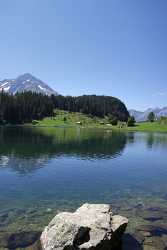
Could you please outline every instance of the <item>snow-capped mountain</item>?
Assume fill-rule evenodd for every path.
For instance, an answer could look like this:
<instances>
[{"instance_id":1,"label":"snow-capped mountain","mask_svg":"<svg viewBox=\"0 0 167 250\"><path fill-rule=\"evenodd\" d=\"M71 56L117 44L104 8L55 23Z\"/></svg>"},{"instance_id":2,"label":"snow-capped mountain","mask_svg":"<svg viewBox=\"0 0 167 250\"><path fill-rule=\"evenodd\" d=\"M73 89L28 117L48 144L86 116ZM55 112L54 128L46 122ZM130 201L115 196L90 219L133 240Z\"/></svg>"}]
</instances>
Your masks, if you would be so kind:
<instances>
[{"instance_id":1,"label":"snow-capped mountain","mask_svg":"<svg viewBox=\"0 0 167 250\"><path fill-rule=\"evenodd\" d=\"M162 116L167 116L167 107L162 107L164 108L150 108L142 112L143 111L132 110L134 109L130 110L129 111L130 115L135 117L135 120L139 122L142 121L147 121L148 116L150 112L154 112L155 116L158 118Z\"/></svg>"},{"instance_id":2,"label":"snow-capped mountain","mask_svg":"<svg viewBox=\"0 0 167 250\"><path fill-rule=\"evenodd\" d=\"M21 93L19 92L33 91L31 92L41 93L45 95L50 95L52 94L57 95L57 92L50 87L45 83L28 73L27 73L20 76L15 79L7 79L0 81L0 91L2 91L6 92L10 94L16 94L17 92Z\"/></svg>"}]
</instances>

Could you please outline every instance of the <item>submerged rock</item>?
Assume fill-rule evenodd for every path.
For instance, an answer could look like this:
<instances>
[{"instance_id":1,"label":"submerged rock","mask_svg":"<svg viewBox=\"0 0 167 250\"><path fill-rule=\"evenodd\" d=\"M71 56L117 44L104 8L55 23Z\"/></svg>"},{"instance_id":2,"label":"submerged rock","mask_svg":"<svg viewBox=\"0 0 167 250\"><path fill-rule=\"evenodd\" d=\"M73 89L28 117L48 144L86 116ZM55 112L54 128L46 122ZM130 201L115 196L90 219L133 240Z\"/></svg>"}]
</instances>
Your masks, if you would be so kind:
<instances>
[{"instance_id":1,"label":"submerged rock","mask_svg":"<svg viewBox=\"0 0 167 250\"><path fill-rule=\"evenodd\" d=\"M117 215L113 215L111 209L110 205L104 204L84 204L73 213L65 212L61 213L54 217L50 223L45 229L41 236L41 242L43 249L48 250L63 250L88 249L97 250L95 249L115 250L120 249L121 245L121 237L125 230L128 222L127 218Z\"/></svg>"},{"instance_id":2,"label":"submerged rock","mask_svg":"<svg viewBox=\"0 0 167 250\"><path fill-rule=\"evenodd\" d=\"M150 235L148 236L160 236L160 237L164 235L167 235L167 225L159 224L161 225L144 225L139 227L138 230L139 232L143 234L144 232L144 234L147 233Z\"/></svg>"},{"instance_id":3,"label":"submerged rock","mask_svg":"<svg viewBox=\"0 0 167 250\"><path fill-rule=\"evenodd\" d=\"M138 236L126 233L126 234L123 235L123 250L143 250L143 244L144 238L138 237Z\"/></svg>"},{"instance_id":4,"label":"submerged rock","mask_svg":"<svg viewBox=\"0 0 167 250\"><path fill-rule=\"evenodd\" d=\"M35 232L31 231L33 232L27 232L9 233L0 233L0 248L16 249L17 248L24 248L33 244L40 238L41 232Z\"/></svg>"}]
</instances>

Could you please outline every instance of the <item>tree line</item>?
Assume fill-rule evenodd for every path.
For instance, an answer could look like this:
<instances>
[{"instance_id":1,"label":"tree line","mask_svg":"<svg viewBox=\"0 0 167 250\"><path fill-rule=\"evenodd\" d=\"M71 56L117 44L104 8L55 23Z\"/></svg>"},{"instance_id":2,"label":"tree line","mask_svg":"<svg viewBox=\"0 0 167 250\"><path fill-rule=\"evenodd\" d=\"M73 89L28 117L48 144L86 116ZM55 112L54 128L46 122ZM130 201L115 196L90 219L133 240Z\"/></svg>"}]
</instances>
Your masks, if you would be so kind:
<instances>
[{"instance_id":1,"label":"tree line","mask_svg":"<svg viewBox=\"0 0 167 250\"><path fill-rule=\"evenodd\" d=\"M51 96L51 97L53 101L54 107L59 109L64 110L71 112L79 112L90 115L100 117L104 117L109 115L121 121L127 121L129 116L129 112L128 112L126 107L123 102L122 102L118 99L114 97L108 96L87 95L79 96L75 97L71 96L64 96L60 95L56 96Z\"/></svg>"},{"instance_id":2,"label":"tree line","mask_svg":"<svg viewBox=\"0 0 167 250\"><path fill-rule=\"evenodd\" d=\"M15 95L10 95L2 91L0 94L0 124L4 124L8 123L13 124L21 124L26 122L30 122L35 119L41 119L47 116L49 116L53 115L53 109L54 107L51 98L47 96L44 96L41 94L34 93L30 92L18 93Z\"/></svg>"},{"instance_id":3,"label":"tree line","mask_svg":"<svg viewBox=\"0 0 167 250\"><path fill-rule=\"evenodd\" d=\"M0 94L0 124L9 123L13 124L29 122L33 120L39 120L45 117L52 116L54 115L54 109L58 109L67 111L72 112L80 112L94 116L102 117L110 115L113 119L117 119L121 121L127 121L129 116L126 106L118 99L110 96L106 96L86 95L75 97L71 96L53 95L49 96L31 92L18 93L15 95L10 95L2 91Z\"/></svg>"}]
</instances>

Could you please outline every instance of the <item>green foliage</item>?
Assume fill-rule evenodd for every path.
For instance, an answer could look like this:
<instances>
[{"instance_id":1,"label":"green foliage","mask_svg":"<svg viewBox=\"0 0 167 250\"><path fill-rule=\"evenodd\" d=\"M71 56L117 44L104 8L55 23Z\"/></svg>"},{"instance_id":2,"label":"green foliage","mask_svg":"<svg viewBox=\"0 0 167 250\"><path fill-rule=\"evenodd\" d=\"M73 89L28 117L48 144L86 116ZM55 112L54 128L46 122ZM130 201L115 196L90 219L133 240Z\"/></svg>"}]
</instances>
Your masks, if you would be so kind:
<instances>
[{"instance_id":1,"label":"green foliage","mask_svg":"<svg viewBox=\"0 0 167 250\"><path fill-rule=\"evenodd\" d=\"M63 120L65 123L67 121L67 117L64 117Z\"/></svg>"},{"instance_id":2,"label":"green foliage","mask_svg":"<svg viewBox=\"0 0 167 250\"><path fill-rule=\"evenodd\" d=\"M116 126L118 123L118 119L117 118L113 118L111 122L112 125Z\"/></svg>"},{"instance_id":3,"label":"green foliage","mask_svg":"<svg viewBox=\"0 0 167 250\"><path fill-rule=\"evenodd\" d=\"M167 125L167 117L163 116L162 116L158 119L158 123L163 125Z\"/></svg>"},{"instance_id":4,"label":"green foliage","mask_svg":"<svg viewBox=\"0 0 167 250\"><path fill-rule=\"evenodd\" d=\"M1 123L18 124L26 122L31 122L32 120L36 120L41 119L47 116L52 116L53 112L53 106L54 108L52 101L50 97L35 93L29 92L22 93L14 95L10 95L2 91L1 93L0 91L0 119Z\"/></svg>"},{"instance_id":5,"label":"green foliage","mask_svg":"<svg viewBox=\"0 0 167 250\"><path fill-rule=\"evenodd\" d=\"M11 95L7 94L2 91L0 94L0 123L4 125L4 122L14 124L20 123L31 122L34 120L40 120L46 117L54 117L55 120L57 116L57 110L61 110L65 111L79 113L82 109L82 113L89 115L91 119L94 117L98 117L103 118L109 114L114 118L113 124L116 124L116 119L122 121L127 121L129 114L127 110L125 105L118 99L113 97L107 96L86 95L77 97L56 95L46 96L39 94L30 92L18 93L15 95ZM66 122L66 118L64 118L64 122Z\"/></svg>"},{"instance_id":6,"label":"green foliage","mask_svg":"<svg viewBox=\"0 0 167 250\"><path fill-rule=\"evenodd\" d=\"M129 127L133 127L134 126L136 121L135 120L134 116L130 116L128 119L127 126Z\"/></svg>"},{"instance_id":7,"label":"green foliage","mask_svg":"<svg viewBox=\"0 0 167 250\"><path fill-rule=\"evenodd\" d=\"M38 123L38 121L37 120L33 120L32 123L32 125L37 125Z\"/></svg>"},{"instance_id":8,"label":"green foliage","mask_svg":"<svg viewBox=\"0 0 167 250\"><path fill-rule=\"evenodd\" d=\"M109 114L108 115L108 119L109 123L113 125L114 126L116 126L118 124L118 120L117 117L113 117L113 115Z\"/></svg>"},{"instance_id":9,"label":"green foliage","mask_svg":"<svg viewBox=\"0 0 167 250\"><path fill-rule=\"evenodd\" d=\"M86 95L76 97L66 96L60 96L62 95L55 96L51 95L53 96L51 97L53 101L54 107L56 109L66 110L70 112L81 112L88 115L92 116L103 117L107 116L109 114L121 121L127 121L129 116L129 114L125 105L118 99L113 97L107 96Z\"/></svg>"},{"instance_id":10,"label":"green foliage","mask_svg":"<svg viewBox=\"0 0 167 250\"><path fill-rule=\"evenodd\" d=\"M135 127L128 127L128 130L133 131L141 131L156 132L165 132L166 134L167 130L167 125L165 124L159 124L161 123L154 121L156 122L145 122L137 123Z\"/></svg>"},{"instance_id":11,"label":"green foliage","mask_svg":"<svg viewBox=\"0 0 167 250\"><path fill-rule=\"evenodd\" d=\"M155 116L154 112L150 112L148 116L148 121L153 122L155 121Z\"/></svg>"}]
</instances>

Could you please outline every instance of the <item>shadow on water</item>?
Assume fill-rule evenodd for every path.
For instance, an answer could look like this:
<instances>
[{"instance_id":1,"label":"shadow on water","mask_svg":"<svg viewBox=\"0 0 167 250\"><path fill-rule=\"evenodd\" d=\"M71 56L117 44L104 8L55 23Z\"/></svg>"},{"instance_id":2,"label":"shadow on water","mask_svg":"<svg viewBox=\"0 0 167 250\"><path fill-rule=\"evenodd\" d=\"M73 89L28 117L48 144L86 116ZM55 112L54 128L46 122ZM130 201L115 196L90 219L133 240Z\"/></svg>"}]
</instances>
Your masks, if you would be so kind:
<instances>
[{"instance_id":1,"label":"shadow on water","mask_svg":"<svg viewBox=\"0 0 167 250\"><path fill-rule=\"evenodd\" d=\"M26 174L44 166L50 159L62 156L73 156L78 157L84 159L96 159L111 158L116 157L121 154L124 149L126 144L127 138L126 134L122 133L121 134L97 130L98 131L72 128L64 129L66 128L2 128L0 130L0 166L5 166L13 169L21 174Z\"/></svg>"}]
</instances>

